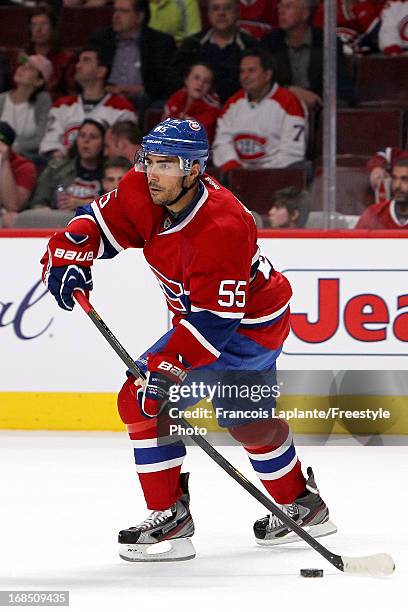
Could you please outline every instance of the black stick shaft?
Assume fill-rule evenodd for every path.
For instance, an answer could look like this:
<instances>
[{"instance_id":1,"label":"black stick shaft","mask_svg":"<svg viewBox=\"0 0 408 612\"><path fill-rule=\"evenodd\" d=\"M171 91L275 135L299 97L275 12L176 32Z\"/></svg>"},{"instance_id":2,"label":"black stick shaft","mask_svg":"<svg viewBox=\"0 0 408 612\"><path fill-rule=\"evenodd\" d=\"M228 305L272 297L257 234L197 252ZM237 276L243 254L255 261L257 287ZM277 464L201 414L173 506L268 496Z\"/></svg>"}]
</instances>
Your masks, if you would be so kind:
<instances>
[{"instance_id":1,"label":"black stick shaft","mask_svg":"<svg viewBox=\"0 0 408 612\"><path fill-rule=\"evenodd\" d=\"M342 557L331 552L300 526L278 506L243 475L201 435L193 433L188 436L242 487L288 527L339 570L344 571L344 566ZM74 291L74 297L87 314L98 329L135 377L145 379L145 374L137 365L87 299L80 291ZM191 424L182 417L173 419L184 428L191 428Z\"/></svg>"}]
</instances>

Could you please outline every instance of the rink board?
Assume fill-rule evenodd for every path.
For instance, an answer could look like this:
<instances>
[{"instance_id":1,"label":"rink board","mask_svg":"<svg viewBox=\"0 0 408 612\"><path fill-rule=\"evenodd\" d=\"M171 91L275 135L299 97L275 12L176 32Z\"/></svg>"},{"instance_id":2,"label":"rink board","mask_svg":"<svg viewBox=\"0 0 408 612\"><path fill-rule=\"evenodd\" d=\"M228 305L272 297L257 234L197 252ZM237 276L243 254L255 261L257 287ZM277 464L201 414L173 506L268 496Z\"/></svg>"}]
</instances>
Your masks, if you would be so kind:
<instances>
[{"instance_id":1,"label":"rink board","mask_svg":"<svg viewBox=\"0 0 408 612\"><path fill-rule=\"evenodd\" d=\"M283 370L368 370L388 372L405 370L408 353L408 303L406 245L401 233L377 234L338 232L320 234L274 233L270 239L261 231L260 241L264 254L290 279L294 292L291 307L293 315L293 331L287 341L278 366ZM122 384L125 370L120 361L78 307L71 313L62 312L41 285L39 260L45 248L48 233L39 231L2 234L0 241L0 335L1 357L0 382L0 428L39 429L119 430L122 425L117 415L115 394ZM169 328L169 320L160 289L138 250L132 250L120 254L115 260L96 262L93 271L95 289L92 295L93 304L130 353L137 356ZM363 384L358 393L357 406L367 397L376 404L385 406L390 400L399 417L386 433L408 433L405 411L407 392L401 388L382 390L381 380L376 388ZM287 390L285 401L300 406L310 404L312 397L304 398L305 390ZM303 433L311 425L294 420L294 429ZM324 385L314 403L328 399ZM319 431L319 422L312 424ZM341 423L334 426L341 430Z\"/></svg>"}]
</instances>

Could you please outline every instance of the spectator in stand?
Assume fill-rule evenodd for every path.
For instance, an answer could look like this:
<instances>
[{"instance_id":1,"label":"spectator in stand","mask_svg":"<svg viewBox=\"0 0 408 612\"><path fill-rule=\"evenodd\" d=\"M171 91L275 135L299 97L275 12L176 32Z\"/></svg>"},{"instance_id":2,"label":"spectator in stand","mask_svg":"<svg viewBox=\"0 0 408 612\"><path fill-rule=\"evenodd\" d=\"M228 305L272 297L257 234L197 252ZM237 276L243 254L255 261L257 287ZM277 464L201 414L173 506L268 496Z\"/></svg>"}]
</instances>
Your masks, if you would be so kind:
<instances>
[{"instance_id":1,"label":"spectator in stand","mask_svg":"<svg viewBox=\"0 0 408 612\"><path fill-rule=\"evenodd\" d=\"M190 67L184 82L185 86L173 94L166 103L162 119L171 118L186 119L190 118L198 121L203 125L206 130L210 145L214 138L216 124L220 111L220 105L218 96L212 90L213 81L214 77L212 69L207 65L202 63L196 63Z\"/></svg>"},{"instance_id":2,"label":"spectator in stand","mask_svg":"<svg viewBox=\"0 0 408 612\"><path fill-rule=\"evenodd\" d=\"M408 151L393 147L387 147L385 150L377 152L367 163L367 168L369 175L370 184L375 194L375 201L378 202L388 200L390 196L391 176L391 168L399 159L408 158Z\"/></svg>"},{"instance_id":3,"label":"spectator in stand","mask_svg":"<svg viewBox=\"0 0 408 612\"><path fill-rule=\"evenodd\" d=\"M132 163L127 159L123 157L109 157L104 164L102 183L102 192L107 193L117 189L120 181L123 177L132 167Z\"/></svg>"},{"instance_id":4,"label":"spectator in stand","mask_svg":"<svg viewBox=\"0 0 408 612\"><path fill-rule=\"evenodd\" d=\"M112 65L108 81L109 85L108 90L113 93L125 95L136 102L139 107L145 108L155 101L164 100L168 92L165 91L164 84L169 61L175 51L176 46L173 37L153 29L147 26L150 19L150 10L148 0L115 0L112 27L98 31L91 36L91 43L103 49Z\"/></svg>"},{"instance_id":5,"label":"spectator in stand","mask_svg":"<svg viewBox=\"0 0 408 612\"><path fill-rule=\"evenodd\" d=\"M392 199L381 202L377 202L366 209L362 214L356 226L356 229L408 229L408 158L400 158L394 163L391 173L391 187Z\"/></svg>"},{"instance_id":6,"label":"spectator in stand","mask_svg":"<svg viewBox=\"0 0 408 612\"><path fill-rule=\"evenodd\" d=\"M30 18L30 39L27 51L28 55L41 55L45 57L52 63L53 69L53 73L47 84L47 89L54 100L63 95L75 93L74 69L75 63L74 53L61 48L58 15L52 7L46 5L42 5L34 9Z\"/></svg>"},{"instance_id":7,"label":"spectator in stand","mask_svg":"<svg viewBox=\"0 0 408 612\"><path fill-rule=\"evenodd\" d=\"M310 108L320 107L322 103L323 77L323 31L311 25L316 0L280 0L278 5L279 29L274 30L260 42L260 46L266 50L273 56L275 69L275 79L282 87L287 87L303 102ZM340 42L338 42L338 101L342 104L350 101L352 97L352 86L345 67Z\"/></svg>"},{"instance_id":8,"label":"spectator in stand","mask_svg":"<svg viewBox=\"0 0 408 612\"><path fill-rule=\"evenodd\" d=\"M337 35L341 41L343 46L343 51L347 55L378 52L378 34L380 26L380 15L386 0L337 0ZM323 0L321 1L314 15L313 24L315 27L323 29L324 23L324 5Z\"/></svg>"},{"instance_id":9,"label":"spectator in stand","mask_svg":"<svg viewBox=\"0 0 408 612\"><path fill-rule=\"evenodd\" d=\"M21 55L20 64L14 74L15 89L0 94L0 120L8 123L16 133L16 137L13 147L15 152L28 156L36 156L42 139L45 133L48 115L51 105L51 97L45 89L53 70L51 62L45 57L41 55L33 55L29 56Z\"/></svg>"},{"instance_id":10,"label":"spectator in stand","mask_svg":"<svg viewBox=\"0 0 408 612\"><path fill-rule=\"evenodd\" d=\"M408 53L408 0L389 0L381 13L381 25L379 33L379 46L381 51L386 55L399 55Z\"/></svg>"},{"instance_id":11,"label":"spectator in stand","mask_svg":"<svg viewBox=\"0 0 408 612\"><path fill-rule=\"evenodd\" d=\"M306 192L292 186L275 191L271 199L271 206L268 212L267 226L273 229L287 229L303 227L306 221L307 211Z\"/></svg>"},{"instance_id":12,"label":"spectator in stand","mask_svg":"<svg viewBox=\"0 0 408 612\"><path fill-rule=\"evenodd\" d=\"M104 133L105 129L103 125L97 121L88 118L84 120L79 129L77 137L69 152L69 158L61 160L51 160L39 178L37 187L30 203L31 210L24 211L15 222L15 226L22 227L52 227L63 226L74 214L77 207L90 202L101 193L102 185Z\"/></svg>"},{"instance_id":13,"label":"spectator in stand","mask_svg":"<svg viewBox=\"0 0 408 612\"><path fill-rule=\"evenodd\" d=\"M0 227L10 227L18 214L24 207L36 183L36 172L34 164L30 161L14 152L12 148L16 134L10 125L6 122L0 121Z\"/></svg>"},{"instance_id":14,"label":"spectator in stand","mask_svg":"<svg viewBox=\"0 0 408 612\"><path fill-rule=\"evenodd\" d=\"M277 12L277 0L239 0L239 23L240 29L257 39L261 39L272 30L273 27L277 27L278 23Z\"/></svg>"},{"instance_id":15,"label":"spectator in stand","mask_svg":"<svg viewBox=\"0 0 408 612\"><path fill-rule=\"evenodd\" d=\"M75 79L83 90L79 95L63 97L54 102L49 114L49 118L46 132L40 146L40 153L51 155L56 159L61 159L66 156L67 151L75 140L79 127L86 117L111 125L119 120L126 120L137 121L137 116L134 106L124 97L107 93L105 85L105 81L109 72L109 64L103 55L100 49L92 47L86 47L81 52L76 66Z\"/></svg>"},{"instance_id":16,"label":"spectator in stand","mask_svg":"<svg viewBox=\"0 0 408 612\"><path fill-rule=\"evenodd\" d=\"M227 101L218 121L213 150L213 162L224 173L236 167L255 168L284 168L304 160L306 145L305 135L306 121L303 106L295 95L274 82L272 58L264 50L247 50L243 55L240 65L240 78L243 89L238 92Z\"/></svg>"},{"instance_id":17,"label":"spectator in stand","mask_svg":"<svg viewBox=\"0 0 408 612\"><path fill-rule=\"evenodd\" d=\"M150 10L151 15L149 23L149 27L173 36L178 44L185 38L195 34L201 30L201 15L198 0L177 0L175 3L174 0L149 0Z\"/></svg>"},{"instance_id":18,"label":"spectator in stand","mask_svg":"<svg viewBox=\"0 0 408 612\"><path fill-rule=\"evenodd\" d=\"M238 19L238 0L209 0L208 7L208 18L211 28L196 35L185 39L174 56L170 69L169 82L172 91L180 88L183 84L182 79L187 67L198 62L203 62L209 65L214 73L214 88L223 103L239 89L239 65L241 54L244 50L256 45L256 40L244 32L239 32Z\"/></svg>"},{"instance_id":19,"label":"spectator in stand","mask_svg":"<svg viewBox=\"0 0 408 612\"><path fill-rule=\"evenodd\" d=\"M127 159L130 163L134 163L136 153L140 148L142 140L142 136L139 127L135 122L129 121L118 121L111 127L106 130L104 142L104 153L105 157L122 157Z\"/></svg>"}]
</instances>

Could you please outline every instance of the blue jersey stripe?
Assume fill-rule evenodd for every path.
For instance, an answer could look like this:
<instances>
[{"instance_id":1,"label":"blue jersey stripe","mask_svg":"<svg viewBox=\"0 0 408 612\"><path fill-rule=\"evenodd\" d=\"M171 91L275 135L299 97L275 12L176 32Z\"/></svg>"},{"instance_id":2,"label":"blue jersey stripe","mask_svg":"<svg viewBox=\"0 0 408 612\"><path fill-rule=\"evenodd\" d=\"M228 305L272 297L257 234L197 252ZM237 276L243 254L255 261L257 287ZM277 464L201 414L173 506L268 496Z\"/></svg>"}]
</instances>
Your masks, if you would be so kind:
<instances>
[{"instance_id":1,"label":"blue jersey stripe","mask_svg":"<svg viewBox=\"0 0 408 612\"><path fill-rule=\"evenodd\" d=\"M292 461L295 456L296 452L293 442L290 447L280 456L272 459L261 461L254 460L250 457L250 461L255 471L259 473L270 473L275 472L287 466Z\"/></svg>"},{"instance_id":2,"label":"blue jersey stripe","mask_svg":"<svg viewBox=\"0 0 408 612\"><path fill-rule=\"evenodd\" d=\"M173 444L147 448L135 448L134 450L135 462L140 465L145 464L159 463L160 462L183 457L186 455L186 450L184 444L180 443Z\"/></svg>"}]
</instances>

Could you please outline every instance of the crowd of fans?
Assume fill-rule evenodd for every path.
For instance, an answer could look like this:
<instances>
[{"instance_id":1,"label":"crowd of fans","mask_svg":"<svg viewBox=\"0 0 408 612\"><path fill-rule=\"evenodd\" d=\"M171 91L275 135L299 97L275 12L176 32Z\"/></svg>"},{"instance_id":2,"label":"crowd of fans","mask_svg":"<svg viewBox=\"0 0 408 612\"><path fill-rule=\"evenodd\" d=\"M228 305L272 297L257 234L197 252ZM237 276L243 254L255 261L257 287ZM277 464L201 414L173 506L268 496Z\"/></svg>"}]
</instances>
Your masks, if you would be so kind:
<instances>
[{"instance_id":1,"label":"crowd of fans","mask_svg":"<svg viewBox=\"0 0 408 612\"><path fill-rule=\"evenodd\" d=\"M314 158L309 145L322 109L324 43L323 38L323 3L318 0L207 0L206 4L197 0L113 0L111 26L100 29L96 19L85 45L79 49L63 48L59 34L64 25L60 12L63 7L99 7L109 3L104 0L67 0L38 4L30 0L0 0L0 5L36 6L30 8L29 35L24 49L0 50L0 227L62 227L80 205L117 186L118 181L130 168L144 132L149 129L149 116L198 119L205 127L212 147L210 166L216 178L227 185L231 169L258 169L304 168L310 182ZM378 53L400 56L408 54L408 0L337 0L338 106L353 107L355 96L350 57ZM391 147L378 152L367 150L367 185L371 185L373 204L349 223L361 229L408 228L408 151ZM265 196L269 201L268 214L256 215L258 227L286 228L307 227L310 208L310 194L291 185Z\"/></svg>"}]
</instances>

